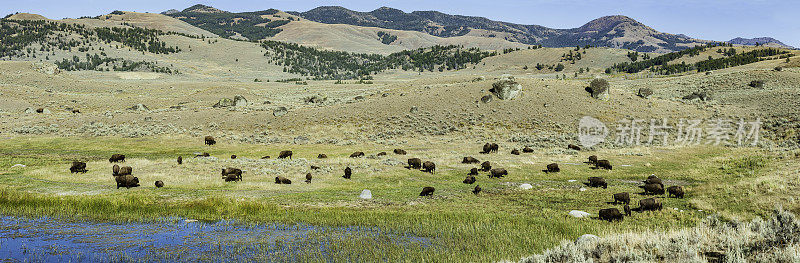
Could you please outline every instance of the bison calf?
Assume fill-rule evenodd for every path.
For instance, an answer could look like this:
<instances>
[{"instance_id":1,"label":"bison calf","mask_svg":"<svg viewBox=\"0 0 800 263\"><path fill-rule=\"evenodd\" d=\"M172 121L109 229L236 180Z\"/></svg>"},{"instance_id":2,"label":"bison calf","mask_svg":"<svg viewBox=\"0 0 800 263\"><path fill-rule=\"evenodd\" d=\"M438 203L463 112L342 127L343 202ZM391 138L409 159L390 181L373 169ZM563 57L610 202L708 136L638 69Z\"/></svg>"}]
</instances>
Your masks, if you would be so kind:
<instances>
[{"instance_id":1,"label":"bison calf","mask_svg":"<svg viewBox=\"0 0 800 263\"><path fill-rule=\"evenodd\" d=\"M463 182L465 184L472 184L476 182L476 178L473 176L467 176Z\"/></svg>"},{"instance_id":2,"label":"bison calf","mask_svg":"<svg viewBox=\"0 0 800 263\"><path fill-rule=\"evenodd\" d=\"M478 169L476 168L471 168L469 174L467 175L475 176L473 175L478 175Z\"/></svg>"},{"instance_id":3,"label":"bison calf","mask_svg":"<svg viewBox=\"0 0 800 263\"><path fill-rule=\"evenodd\" d=\"M626 216L631 216L631 209L629 205L627 203L623 208Z\"/></svg>"},{"instance_id":4,"label":"bison calf","mask_svg":"<svg viewBox=\"0 0 800 263\"><path fill-rule=\"evenodd\" d=\"M159 180L160 181L155 181L155 187L160 188L164 186L164 183L163 182Z\"/></svg>"},{"instance_id":5,"label":"bison calf","mask_svg":"<svg viewBox=\"0 0 800 263\"><path fill-rule=\"evenodd\" d=\"M424 187L421 193L420 192L420 196L432 196L432 195L435 190L435 188L433 187Z\"/></svg>"},{"instance_id":6,"label":"bison calf","mask_svg":"<svg viewBox=\"0 0 800 263\"><path fill-rule=\"evenodd\" d=\"M180 166L183 162L182 156L179 156L177 159L178 166L179 164Z\"/></svg>"},{"instance_id":7,"label":"bison calf","mask_svg":"<svg viewBox=\"0 0 800 263\"><path fill-rule=\"evenodd\" d=\"M588 157L588 163L592 165L596 165L598 160L598 157L595 155L591 155L593 156Z\"/></svg>"},{"instance_id":8,"label":"bison calf","mask_svg":"<svg viewBox=\"0 0 800 263\"><path fill-rule=\"evenodd\" d=\"M227 182L234 181L241 181L242 179L242 170L235 168L225 168L224 170L223 168L221 174L223 179Z\"/></svg>"},{"instance_id":9,"label":"bison calf","mask_svg":"<svg viewBox=\"0 0 800 263\"><path fill-rule=\"evenodd\" d=\"M311 173L307 173L305 177L306 179L305 183L306 182L308 184L310 184L312 180L312 175Z\"/></svg>"},{"instance_id":10,"label":"bison calf","mask_svg":"<svg viewBox=\"0 0 800 263\"><path fill-rule=\"evenodd\" d=\"M623 214L616 208L606 208L608 209L603 209L599 210L599 217L601 220L605 220L610 222L615 221L619 221L623 220Z\"/></svg>"},{"instance_id":11,"label":"bison calf","mask_svg":"<svg viewBox=\"0 0 800 263\"><path fill-rule=\"evenodd\" d=\"M478 195L478 192L479 194L482 190L480 186L479 185L475 185L477 186L473 189L472 193L473 191L473 194Z\"/></svg>"}]
</instances>

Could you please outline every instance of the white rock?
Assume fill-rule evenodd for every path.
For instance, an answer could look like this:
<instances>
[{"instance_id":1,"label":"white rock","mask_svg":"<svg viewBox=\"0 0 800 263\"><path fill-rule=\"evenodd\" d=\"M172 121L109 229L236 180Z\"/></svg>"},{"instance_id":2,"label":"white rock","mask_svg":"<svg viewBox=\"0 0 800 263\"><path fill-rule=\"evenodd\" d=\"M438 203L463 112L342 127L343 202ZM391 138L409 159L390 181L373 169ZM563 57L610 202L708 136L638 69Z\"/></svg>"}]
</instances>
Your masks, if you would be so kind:
<instances>
[{"instance_id":1,"label":"white rock","mask_svg":"<svg viewBox=\"0 0 800 263\"><path fill-rule=\"evenodd\" d=\"M568 182L577 182L577 180L568 180Z\"/></svg>"},{"instance_id":2,"label":"white rock","mask_svg":"<svg viewBox=\"0 0 800 263\"><path fill-rule=\"evenodd\" d=\"M569 215L576 218L582 218L591 216L592 215L588 213L583 211L575 210L573 210L569 212Z\"/></svg>"},{"instance_id":3,"label":"white rock","mask_svg":"<svg viewBox=\"0 0 800 263\"><path fill-rule=\"evenodd\" d=\"M370 190L366 189L362 191L359 197L362 199L372 199L372 195Z\"/></svg>"},{"instance_id":4,"label":"white rock","mask_svg":"<svg viewBox=\"0 0 800 263\"><path fill-rule=\"evenodd\" d=\"M590 242L599 238L598 236L590 234L585 234L576 239L575 243L578 244L588 242Z\"/></svg>"},{"instance_id":5,"label":"white rock","mask_svg":"<svg viewBox=\"0 0 800 263\"><path fill-rule=\"evenodd\" d=\"M530 184L525 183L525 184L520 185L519 188L524 189L522 190L527 190L532 189L532 185Z\"/></svg>"},{"instance_id":6,"label":"white rock","mask_svg":"<svg viewBox=\"0 0 800 263\"><path fill-rule=\"evenodd\" d=\"M586 188L582 187L578 190L582 192L588 190Z\"/></svg>"},{"instance_id":7,"label":"white rock","mask_svg":"<svg viewBox=\"0 0 800 263\"><path fill-rule=\"evenodd\" d=\"M26 166L27 165L19 164L13 164L15 165L11 166L11 168L25 168Z\"/></svg>"}]
</instances>

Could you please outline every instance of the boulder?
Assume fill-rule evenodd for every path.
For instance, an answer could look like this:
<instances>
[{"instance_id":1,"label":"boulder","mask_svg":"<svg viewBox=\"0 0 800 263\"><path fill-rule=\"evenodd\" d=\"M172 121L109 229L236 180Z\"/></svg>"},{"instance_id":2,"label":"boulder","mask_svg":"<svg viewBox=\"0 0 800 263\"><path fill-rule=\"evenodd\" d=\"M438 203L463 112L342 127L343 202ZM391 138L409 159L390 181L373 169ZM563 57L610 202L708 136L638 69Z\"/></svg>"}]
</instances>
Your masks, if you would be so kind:
<instances>
[{"instance_id":1,"label":"boulder","mask_svg":"<svg viewBox=\"0 0 800 263\"><path fill-rule=\"evenodd\" d=\"M137 104L129 108L128 109L128 110L139 111L149 111L149 108L146 106L140 103L141 104Z\"/></svg>"},{"instance_id":2,"label":"boulder","mask_svg":"<svg viewBox=\"0 0 800 263\"><path fill-rule=\"evenodd\" d=\"M28 114L32 114L37 112L32 108L28 107L30 108L26 108L24 112L24 113Z\"/></svg>"},{"instance_id":3,"label":"boulder","mask_svg":"<svg viewBox=\"0 0 800 263\"><path fill-rule=\"evenodd\" d=\"M599 237L595 235L589 234L585 234L576 239L575 243L578 244L584 243L591 242L595 240L599 239Z\"/></svg>"},{"instance_id":4,"label":"boulder","mask_svg":"<svg viewBox=\"0 0 800 263\"><path fill-rule=\"evenodd\" d=\"M366 189L364 189L359 196L359 198L364 199L372 199L372 195L370 190Z\"/></svg>"},{"instance_id":5,"label":"boulder","mask_svg":"<svg viewBox=\"0 0 800 263\"><path fill-rule=\"evenodd\" d=\"M235 105L234 101L229 98L222 98L224 99L220 99L217 103L213 105L214 108L218 108L231 107Z\"/></svg>"},{"instance_id":6,"label":"boulder","mask_svg":"<svg viewBox=\"0 0 800 263\"><path fill-rule=\"evenodd\" d=\"M588 213L583 211L575 210L571 210L568 214L573 217L578 218L582 218L587 217L587 218L591 216L592 215Z\"/></svg>"},{"instance_id":7,"label":"boulder","mask_svg":"<svg viewBox=\"0 0 800 263\"><path fill-rule=\"evenodd\" d=\"M413 114L413 113L417 113L419 110L417 106L413 106L411 107L409 112Z\"/></svg>"},{"instance_id":8,"label":"boulder","mask_svg":"<svg viewBox=\"0 0 800 263\"><path fill-rule=\"evenodd\" d=\"M651 89L647 88L640 88L637 95L638 96L646 99L653 95L653 91Z\"/></svg>"},{"instance_id":9,"label":"boulder","mask_svg":"<svg viewBox=\"0 0 800 263\"><path fill-rule=\"evenodd\" d=\"M273 114L275 117L279 117L284 115L288 113L288 109L285 107L281 106L273 110Z\"/></svg>"},{"instance_id":10,"label":"boulder","mask_svg":"<svg viewBox=\"0 0 800 263\"><path fill-rule=\"evenodd\" d=\"M527 183L520 185L519 188L524 190L528 190L533 188L531 184L528 184Z\"/></svg>"},{"instance_id":11,"label":"boulder","mask_svg":"<svg viewBox=\"0 0 800 263\"><path fill-rule=\"evenodd\" d=\"M520 95L522 91L522 85L518 83L514 80L514 77L506 74L504 74L497 82L493 83L492 87L489 91L502 100L509 100L514 98Z\"/></svg>"},{"instance_id":12,"label":"boulder","mask_svg":"<svg viewBox=\"0 0 800 263\"><path fill-rule=\"evenodd\" d=\"M489 95L484 95L486 96L481 97L480 101L483 103L489 103L493 100L493 96Z\"/></svg>"},{"instance_id":13,"label":"boulder","mask_svg":"<svg viewBox=\"0 0 800 263\"><path fill-rule=\"evenodd\" d=\"M240 95L236 95L233 100L233 105L237 107L243 107L248 105L248 102L245 97L244 97Z\"/></svg>"}]
</instances>

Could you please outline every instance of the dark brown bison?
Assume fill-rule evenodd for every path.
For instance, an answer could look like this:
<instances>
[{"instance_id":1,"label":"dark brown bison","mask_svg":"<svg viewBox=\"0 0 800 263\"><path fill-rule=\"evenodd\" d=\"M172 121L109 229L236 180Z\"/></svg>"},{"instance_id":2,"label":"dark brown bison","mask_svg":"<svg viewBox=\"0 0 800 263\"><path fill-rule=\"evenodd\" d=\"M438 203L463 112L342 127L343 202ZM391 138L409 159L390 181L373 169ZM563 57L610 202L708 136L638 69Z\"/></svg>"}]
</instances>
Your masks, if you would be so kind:
<instances>
[{"instance_id":1,"label":"dark brown bison","mask_svg":"<svg viewBox=\"0 0 800 263\"><path fill-rule=\"evenodd\" d=\"M80 110L76 109L74 109L73 108L72 113L76 114L81 113Z\"/></svg>"},{"instance_id":2,"label":"dark brown bison","mask_svg":"<svg viewBox=\"0 0 800 263\"><path fill-rule=\"evenodd\" d=\"M582 149L579 146L571 144L569 144L568 147L568 149L579 151Z\"/></svg>"},{"instance_id":3,"label":"dark brown bison","mask_svg":"<svg viewBox=\"0 0 800 263\"><path fill-rule=\"evenodd\" d=\"M483 146L483 150L481 153L485 154L494 153L498 151L499 149L499 145L495 143L487 143Z\"/></svg>"},{"instance_id":4,"label":"dark brown bison","mask_svg":"<svg viewBox=\"0 0 800 263\"><path fill-rule=\"evenodd\" d=\"M668 193L670 193L667 195L673 197L678 198L683 198L684 196L684 192L682 187L680 186L671 186L667 188Z\"/></svg>"},{"instance_id":5,"label":"dark brown bison","mask_svg":"<svg viewBox=\"0 0 800 263\"><path fill-rule=\"evenodd\" d=\"M388 154L385 152L381 152L376 155L377 156L384 156Z\"/></svg>"},{"instance_id":6,"label":"dark brown bison","mask_svg":"<svg viewBox=\"0 0 800 263\"><path fill-rule=\"evenodd\" d=\"M508 175L508 172L503 168L494 168L496 169L491 169L489 178L501 178Z\"/></svg>"},{"instance_id":7,"label":"dark brown bison","mask_svg":"<svg viewBox=\"0 0 800 263\"><path fill-rule=\"evenodd\" d=\"M393 152L398 155L406 155L406 151L402 149L394 149Z\"/></svg>"},{"instance_id":8,"label":"dark brown bison","mask_svg":"<svg viewBox=\"0 0 800 263\"><path fill-rule=\"evenodd\" d=\"M471 157L464 157L462 161L463 164L469 164L480 163L480 161L475 158Z\"/></svg>"},{"instance_id":9,"label":"dark brown bison","mask_svg":"<svg viewBox=\"0 0 800 263\"><path fill-rule=\"evenodd\" d=\"M408 169L421 169L422 165L422 163L421 159L417 158L410 158L412 159L408 159Z\"/></svg>"},{"instance_id":10,"label":"dark brown bison","mask_svg":"<svg viewBox=\"0 0 800 263\"><path fill-rule=\"evenodd\" d=\"M241 181L242 179L242 170L235 168L229 168L231 167L223 169L222 170L221 174L223 179L227 182L234 181Z\"/></svg>"},{"instance_id":11,"label":"dark brown bison","mask_svg":"<svg viewBox=\"0 0 800 263\"><path fill-rule=\"evenodd\" d=\"M113 176L117 176L119 174L120 170L120 166L115 164L112 168L112 174Z\"/></svg>"},{"instance_id":12,"label":"dark brown bison","mask_svg":"<svg viewBox=\"0 0 800 263\"><path fill-rule=\"evenodd\" d=\"M490 152L494 153L498 152L499 148L499 145L495 143L492 143L491 146L491 150Z\"/></svg>"},{"instance_id":13,"label":"dark brown bison","mask_svg":"<svg viewBox=\"0 0 800 263\"><path fill-rule=\"evenodd\" d=\"M435 189L434 187L424 187L421 193L420 192L420 196L432 196Z\"/></svg>"},{"instance_id":14,"label":"dark brown bison","mask_svg":"<svg viewBox=\"0 0 800 263\"><path fill-rule=\"evenodd\" d=\"M600 169L611 170L613 168L609 160L598 160L596 163L596 168Z\"/></svg>"},{"instance_id":15,"label":"dark brown bison","mask_svg":"<svg viewBox=\"0 0 800 263\"><path fill-rule=\"evenodd\" d=\"M291 184L291 180L288 179L282 176L279 176L275 177L275 183L278 184Z\"/></svg>"},{"instance_id":16,"label":"dark brown bison","mask_svg":"<svg viewBox=\"0 0 800 263\"><path fill-rule=\"evenodd\" d=\"M471 169L468 175L475 176L473 175L478 175L478 169L476 168L471 168Z\"/></svg>"},{"instance_id":17,"label":"dark brown bison","mask_svg":"<svg viewBox=\"0 0 800 263\"><path fill-rule=\"evenodd\" d=\"M269 159L272 157L268 156L264 156L260 159Z\"/></svg>"},{"instance_id":18,"label":"dark brown bison","mask_svg":"<svg viewBox=\"0 0 800 263\"><path fill-rule=\"evenodd\" d=\"M317 158L320 159L324 159L328 158L326 154L319 154Z\"/></svg>"},{"instance_id":19,"label":"dark brown bison","mask_svg":"<svg viewBox=\"0 0 800 263\"><path fill-rule=\"evenodd\" d=\"M352 174L352 169L350 167L346 167L344 171L344 173L343 178L348 179L350 179Z\"/></svg>"},{"instance_id":20,"label":"dark brown bison","mask_svg":"<svg viewBox=\"0 0 800 263\"><path fill-rule=\"evenodd\" d=\"M37 111L35 112L39 113L43 113L44 112L44 108L39 108L35 110Z\"/></svg>"},{"instance_id":21,"label":"dark brown bison","mask_svg":"<svg viewBox=\"0 0 800 263\"><path fill-rule=\"evenodd\" d=\"M486 161L481 164L481 170L484 171L490 171L491 169L491 165L489 161Z\"/></svg>"},{"instance_id":22,"label":"dark brown bison","mask_svg":"<svg viewBox=\"0 0 800 263\"><path fill-rule=\"evenodd\" d=\"M155 181L155 187L160 188L164 186L164 183L163 182L159 180L160 181Z\"/></svg>"},{"instance_id":23,"label":"dark brown bison","mask_svg":"<svg viewBox=\"0 0 800 263\"><path fill-rule=\"evenodd\" d=\"M116 176L119 176L132 175L132 167L128 166L123 166L125 167L120 167L117 173L116 172Z\"/></svg>"},{"instance_id":24,"label":"dark brown bison","mask_svg":"<svg viewBox=\"0 0 800 263\"><path fill-rule=\"evenodd\" d=\"M283 159L287 158L292 159L292 156L293 152L289 150L285 150L287 151L281 151L279 154L278 159Z\"/></svg>"},{"instance_id":25,"label":"dark brown bison","mask_svg":"<svg viewBox=\"0 0 800 263\"><path fill-rule=\"evenodd\" d=\"M135 187L139 187L139 180L138 178L131 175L121 175L119 176L114 176L117 186L117 190L121 187L130 188Z\"/></svg>"},{"instance_id":26,"label":"dark brown bison","mask_svg":"<svg viewBox=\"0 0 800 263\"><path fill-rule=\"evenodd\" d=\"M480 186L479 185L475 185L477 186L473 189L472 193L473 191L473 194L478 195L482 190Z\"/></svg>"},{"instance_id":27,"label":"dark brown bison","mask_svg":"<svg viewBox=\"0 0 800 263\"><path fill-rule=\"evenodd\" d=\"M615 221L619 221L623 220L623 214L616 208L606 208L608 209L603 209L599 210L599 219L604 220L611 222L617 220Z\"/></svg>"},{"instance_id":28,"label":"dark brown bison","mask_svg":"<svg viewBox=\"0 0 800 263\"><path fill-rule=\"evenodd\" d=\"M627 203L623 208L626 216L631 216L631 209L629 205Z\"/></svg>"},{"instance_id":29,"label":"dark brown bison","mask_svg":"<svg viewBox=\"0 0 800 263\"><path fill-rule=\"evenodd\" d=\"M512 155L520 155L520 151L517 149L513 149L511 152Z\"/></svg>"},{"instance_id":30,"label":"dark brown bison","mask_svg":"<svg viewBox=\"0 0 800 263\"><path fill-rule=\"evenodd\" d=\"M231 159L236 159L237 157L237 155L231 155Z\"/></svg>"},{"instance_id":31,"label":"dark brown bison","mask_svg":"<svg viewBox=\"0 0 800 263\"><path fill-rule=\"evenodd\" d=\"M435 173L436 167L435 163L434 163L430 161L425 161L422 166L422 170L425 172L427 172L433 174Z\"/></svg>"},{"instance_id":32,"label":"dark brown bison","mask_svg":"<svg viewBox=\"0 0 800 263\"><path fill-rule=\"evenodd\" d=\"M614 203L617 204L621 204L619 203L625 204L629 204L630 202L630 196L628 192L624 192L620 193L617 193L613 194Z\"/></svg>"},{"instance_id":33,"label":"dark brown bison","mask_svg":"<svg viewBox=\"0 0 800 263\"><path fill-rule=\"evenodd\" d=\"M199 157L210 157L210 154L207 152L202 152L204 153L195 156L196 158Z\"/></svg>"},{"instance_id":34,"label":"dark brown bison","mask_svg":"<svg viewBox=\"0 0 800 263\"><path fill-rule=\"evenodd\" d=\"M662 210L662 205L661 201L657 198L646 198L648 199L643 199L639 201L640 208L639 206L638 211L640 212L647 211L651 211Z\"/></svg>"},{"instance_id":35,"label":"dark brown bison","mask_svg":"<svg viewBox=\"0 0 800 263\"><path fill-rule=\"evenodd\" d=\"M318 170L321 168L318 166L312 165L311 164L310 169L314 170Z\"/></svg>"},{"instance_id":36,"label":"dark brown bison","mask_svg":"<svg viewBox=\"0 0 800 263\"><path fill-rule=\"evenodd\" d=\"M583 183L587 186L592 187L601 187L605 189L607 188L607 184L604 178L598 177L589 177L588 179L588 183Z\"/></svg>"},{"instance_id":37,"label":"dark brown bison","mask_svg":"<svg viewBox=\"0 0 800 263\"><path fill-rule=\"evenodd\" d=\"M588 158L589 161L587 162L592 165L596 165L598 160L598 157L595 155L593 155Z\"/></svg>"},{"instance_id":38,"label":"dark brown bison","mask_svg":"<svg viewBox=\"0 0 800 263\"><path fill-rule=\"evenodd\" d=\"M205 146L206 145L215 145L216 143L215 139L213 138L215 137L210 136L206 136L204 139Z\"/></svg>"},{"instance_id":39,"label":"dark brown bison","mask_svg":"<svg viewBox=\"0 0 800 263\"><path fill-rule=\"evenodd\" d=\"M476 182L476 178L473 176L467 176L463 182L465 184L472 184Z\"/></svg>"},{"instance_id":40,"label":"dark brown bison","mask_svg":"<svg viewBox=\"0 0 800 263\"><path fill-rule=\"evenodd\" d=\"M177 158L177 162L180 166L183 162L182 156L180 156Z\"/></svg>"},{"instance_id":41,"label":"dark brown bison","mask_svg":"<svg viewBox=\"0 0 800 263\"><path fill-rule=\"evenodd\" d=\"M113 154L109 160L110 163L123 162L125 161L125 155L119 154Z\"/></svg>"},{"instance_id":42,"label":"dark brown bison","mask_svg":"<svg viewBox=\"0 0 800 263\"><path fill-rule=\"evenodd\" d=\"M546 166L546 168L545 172L548 173L555 173L560 172L560 169L557 163L551 163Z\"/></svg>"},{"instance_id":43,"label":"dark brown bison","mask_svg":"<svg viewBox=\"0 0 800 263\"><path fill-rule=\"evenodd\" d=\"M640 188L644 189L644 194L647 195L663 195L664 193L664 188L662 184L645 184L644 186L640 186Z\"/></svg>"},{"instance_id":44,"label":"dark brown bison","mask_svg":"<svg viewBox=\"0 0 800 263\"><path fill-rule=\"evenodd\" d=\"M311 173L307 173L305 177L306 178L305 182L309 184L311 183L312 179L312 175Z\"/></svg>"},{"instance_id":45,"label":"dark brown bison","mask_svg":"<svg viewBox=\"0 0 800 263\"><path fill-rule=\"evenodd\" d=\"M645 181L642 181L646 184L663 184L661 179L654 175L650 175Z\"/></svg>"},{"instance_id":46,"label":"dark brown bison","mask_svg":"<svg viewBox=\"0 0 800 263\"><path fill-rule=\"evenodd\" d=\"M71 173L85 173L87 172L86 168L86 164L85 162L73 161L72 165L69 170L70 170Z\"/></svg>"},{"instance_id":47,"label":"dark brown bison","mask_svg":"<svg viewBox=\"0 0 800 263\"><path fill-rule=\"evenodd\" d=\"M531 148L526 146L526 148L525 146L522 150L523 153L532 153L535 151Z\"/></svg>"},{"instance_id":48,"label":"dark brown bison","mask_svg":"<svg viewBox=\"0 0 800 263\"><path fill-rule=\"evenodd\" d=\"M362 152L355 152L350 155L351 158L356 158L363 157L366 155Z\"/></svg>"}]
</instances>

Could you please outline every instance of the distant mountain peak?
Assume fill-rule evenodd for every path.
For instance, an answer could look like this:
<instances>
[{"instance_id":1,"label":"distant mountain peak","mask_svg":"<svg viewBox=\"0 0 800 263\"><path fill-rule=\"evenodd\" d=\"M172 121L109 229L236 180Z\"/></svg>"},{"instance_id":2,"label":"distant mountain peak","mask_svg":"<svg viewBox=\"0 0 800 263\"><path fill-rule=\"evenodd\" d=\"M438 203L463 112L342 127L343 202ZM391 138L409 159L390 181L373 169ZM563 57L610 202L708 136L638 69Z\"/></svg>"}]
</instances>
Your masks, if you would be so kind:
<instances>
[{"instance_id":1,"label":"distant mountain peak","mask_svg":"<svg viewBox=\"0 0 800 263\"><path fill-rule=\"evenodd\" d=\"M167 10L163 12L160 13L166 15L178 13L181 11L179 10L174 9L170 9L168 10Z\"/></svg>"},{"instance_id":2,"label":"distant mountain peak","mask_svg":"<svg viewBox=\"0 0 800 263\"><path fill-rule=\"evenodd\" d=\"M195 5L190 7L183 10L182 12L187 13L224 13L227 12L210 6L208 6L201 4L197 4Z\"/></svg>"},{"instance_id":3,"label":"distant mountain peak","mask_svg":"<svg viewBox=\"0 0 800 263\"><path fill-rule=\"evenodd\" d=\"M745 45L754 45L758 44L763 45L773 44L780 47L791 48L795 48L790 46L778 40L771 37L767 37L747 38L738 37L727 41L732 44Z\"/></svg>"},{"instance_id":4,"label":"distant mountain peak","mask_svg":"<svg viewBox=\"0 0 800 263\"><path fill-rule=\"evenodd\" d=\"M614 15L612 16L606 16L595 19L587 23L579 28L577 29L584 31L608 31L621 24L626 23L633 26L644 27L648 27L641 23L636 20L626 16L620 15Z\"/></svg>"}]
</instances>

